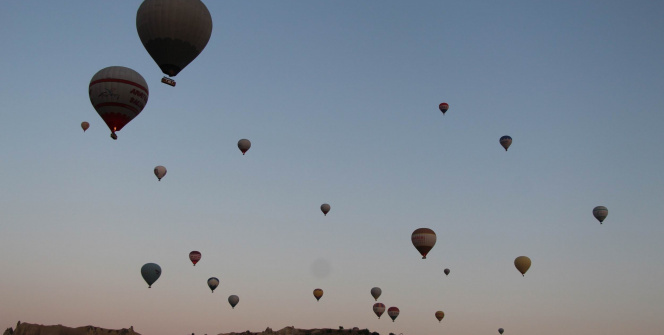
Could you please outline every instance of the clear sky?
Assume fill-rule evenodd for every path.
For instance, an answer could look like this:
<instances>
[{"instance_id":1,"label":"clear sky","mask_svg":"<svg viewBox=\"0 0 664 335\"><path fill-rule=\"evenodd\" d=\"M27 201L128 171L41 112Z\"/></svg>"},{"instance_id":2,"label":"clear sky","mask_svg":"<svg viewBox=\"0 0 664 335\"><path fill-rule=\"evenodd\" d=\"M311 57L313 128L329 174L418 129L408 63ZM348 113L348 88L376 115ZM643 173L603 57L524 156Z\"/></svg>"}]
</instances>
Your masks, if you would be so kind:
<instances>
[{"instance_id":1,"label":"clear sky","mask_svg":"<svg viewBox=\"0 0 664 335\"><path fill-rule=\"evenodd\" d=\"M300 328L360 327L386 334L496 334L500 326L509 334L656 334L664 327L664 228L659 212L664 200L664 132L664 1L205 1L214 21L212 36L204 52L178 75L176 88L159 83L162 74L137 37L135 20L140 1L44 1L0 1L1 108L0 183L0 327L22 322L115 328L130 327L143 334L212 334L294 326ZM107 128L90 103L87 88L96 71L112 65L131 67L147 80L151 95L144 111L111 139ZM435 230L439 241L424 261L412 245L410 233L421 226ZM373 315L370 289L376 285L384 291L379 301L402 310L396 322ZM157 262L164 272L150 290L139 273L142 264ZM528 255L534 263L524 278L513 266L514 257ZM591 214L596 205L608 206L609 216L601 226ZM244 157L235 145L240 138L251 139L252 147ZM202 252L202 260L193 268L187 257L192 249ZM220 287L212 294L205 283L211 275L220 278ZM507 153L497 142L505 134L515 139ZM157 164L169 170L160 183L152 173ZM226 301L231 293L241 297L235 310ZM318 303L311 292L319 286L326 293ZM437 110L440 102L451 104L446 116ZM318 210L323 202L332 205L327 217ZM447 314L441 324L433 316L438 309ZM92 125L85 134L79 126L83 120Z\"/></svg>"}]
</instances>

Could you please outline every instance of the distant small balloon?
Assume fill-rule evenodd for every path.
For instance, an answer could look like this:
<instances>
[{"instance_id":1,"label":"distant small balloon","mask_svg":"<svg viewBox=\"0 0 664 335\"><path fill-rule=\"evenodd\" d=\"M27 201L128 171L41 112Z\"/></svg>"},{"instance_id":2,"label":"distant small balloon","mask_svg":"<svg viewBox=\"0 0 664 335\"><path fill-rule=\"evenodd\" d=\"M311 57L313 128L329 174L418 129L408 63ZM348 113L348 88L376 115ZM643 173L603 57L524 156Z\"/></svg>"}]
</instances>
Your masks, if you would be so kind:
<instances>
[{"instance_id":1,"label":"distant small balloon","mask_svg":"<svg viewBox=\"0 0 664 335\"><path fill-rule=\"evenodd\" d=\"M154 173L158 179L159 181L166 175L167 171L165 167L163 166L156 166L154 169Z\"/></svg>"},{"instance_id":2,"label":"distant small balloon","mask_svg":"<svg viewBox=\"0 0 664 335\"><path fill-rule=\"evenodd\" d=\"M595 206L593 210L593 216L602 224L603 222L606 218L608 214L608 209L604 206Z\"/></svg>"},{"instance_id":3,"label":"distant small balloon","mask_svg":"<svg viewBox=\"0 0 664 335\"><path fill-rule=\"evenodd\" d=\"M422 255L422 259L426 259L428 253L434 246L436 242L436 235L434 231L428 228L418 228L412 233L411 237L411 241L415 247Z\"/></svg>"},{"instance_id":4,"label":"distant small balloon","mask_svg":"<svg viewBox=\"0 0 664 335\"><path fill-rule=\"evenodd\" d=\"M320 206L321 211L324 213L325 217L326 215L330 210L331 208L329 204L325 203Z\"/></svg>"},{"instance_id":5,"label":"distant small balloon","mask_svg":"<svg viewBox=\"0 0 664 335\"><path fill-rule=\"evenodd\" d=\"M448 112L449 106L447 103L443 102L444 103L439 104L439 110L444 114L445 114L447 110Z\"/></svg>"},{"instance_id":6,"label":"distant small balloon","mask_svg":"<svg viewBox=\"0 0 664 335\"><path fill-rule=\"evenodd\" d=\"M498 331L500 334L503 334L504 330L503 328L499 328Z\"/></svg>"},{"instance_id":7,"label":"distant small balloon","mask_svg":"<svg viewBox=\"0 0 664 335\"><path fill-rule=\"evenodd\" d=\"M239 297L236 295L231 295L232 296L229 296L228 300L229 304L232 306L233 310L234 308L238 303L239 301Z\"/></svg>"},{"instance_id":8,"label":"distant small balloon","mask_svg":"<svg viewBox=\"0 0 664 335\"><path fill-rule=\"evenodd\" d=\"M249 150L251 146L251 142L247 139L242 139L238 141L238 147L242 153L243 155Z\"/></svg>"},{"instance_id":9,"label":"distant small balloon","mask_svg":"<svg viewBox=\"0 0 664 335\"><path fill-rule=\"evenodd\" d=\"M89 122L84 121L84 122L81 123L81 126L84 131L84 132L88 129L90 125Z\"/></svg>"},{"instance_id":10,"label":"distant small balloon","mask_svg":"<svg viewBox=\"0 0 664 335\"><path fill-rule=\"evenodd\" d=\"M388 314L393 321L393 323L395 319L396 319L400 312L398 308L396 307L390 307L388 310Z\"/></svg>"},{"instance_id":11,"label":"distant small balloon","mask_svg":"<svg viewBox=\"0 0 664 335\"><path fill-rule=\"evenodd\" d=\"M316 288L313 292L314 297L319 301L320 299L323 295L323 290L319 288Z\"/></svg>"},{"instance_id":12,"label":"distant small balloon","mask_svg":"<svg viewBox=\"0 0 664 335\"><path fill-rule=\"evenodd\" d=\"M191 251L189 255L189 257L190 261L193 263L194 267L201 258L201 253L198 251Z\"/></svg>"},{"instance_id":13,"label":"distant small balloon","mask_svg":"<svg viewBox=\"0 0 664 335\"><path fill-rule=\"evenodd\" d=\"M443 270L445 271L444 272L446 276L449 275L450 271L451 270L447 268Z\"/></svg>"},{"instance_id":14,"label":"distant small balloon","mask_svg":"<svg viewBox=\"0 0 664 335\"><path fill-rule=\"evenodd\" d=\"M219 279L215 277L212 277L208 279L207 283L212 292L212 294L217 287L218 287L219 283Z\"/></svg>"},{"instance_id":15,"label":"distant small balloon","mask_svg":"<svg viewBox=\"0 0 664 335\"><path fill-rule=\"evenodd\" d=\"M438 320L440 324L441 321L444 317L444 312L442 311L436 311L435 314L435 316Z\"/></svg>"},{"instance_id":16,"label":"distant small balloon","mask_svg":"<svg viewBox=\"0 0 664 335\"><path fill-rule=\"evenodd\" d=\"M523 276L525 276L526 271L527 272L531 265L531 259L526 256L520 256L515 259L514 264L517 269L522 275Z\"/></svg>"},{"instance_id":17,"label":"distant small balloon","mask_svg":"<svg viewBox=\"0 0 664 335\"><path fill-rule=\"evenodd\" d=\"M385 309L385 305L381 303L375 303L373 306L373 310L374 312L378 317L380 320L380 316L384 313Z\"/></svg>"},{"instance_id":18,"label":"distant small balloon","mask_svg":"<svg viewBox=\"0 0 664 335\"><path fill-rule=\"evenodd\" d=\"M159 265L154 263L147 263L142 266L141 270L141 274L143 278L149 286L151 289L151 285L160 277L162 271Z\"/></svg>"},{"instance_id":19,"label":"distant small balloon","mask_svg":"<svg viewBox=\"0 0 664 335\"><path fill-rule=\"evenodd\" d=\"M382 290L378 287L373 287L371 290L371 295L375 298L376 302L377 300L380 296L382 294Z\"/></svg>"},{"instance_id":20,"label":"distant small balloon","mask_svg":"<svg viewBox=\"0 0 664 335\"><path fill-rule=\"evenodd\" d=\"M512 142L512 138L510 136L506 135L500 138L500 143L503 148L504 148L506 152L510 146Z\"/></svg>"}]
</instances>

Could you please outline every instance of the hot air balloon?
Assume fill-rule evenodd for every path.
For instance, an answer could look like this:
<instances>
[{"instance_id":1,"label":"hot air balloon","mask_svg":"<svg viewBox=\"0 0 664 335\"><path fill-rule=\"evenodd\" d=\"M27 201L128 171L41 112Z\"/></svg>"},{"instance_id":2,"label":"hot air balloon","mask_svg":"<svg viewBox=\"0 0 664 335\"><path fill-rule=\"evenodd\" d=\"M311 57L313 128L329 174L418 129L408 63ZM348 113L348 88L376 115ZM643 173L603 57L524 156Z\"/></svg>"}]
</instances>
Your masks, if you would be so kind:
<instances>
[{"instance_id":1,"label":"hot air balloon","mask_svg":"<svg viewBox=\"0 0 664 335\"><path fill-rule=\"evenodd\" d=\"M400 311L399 310L397 307L390 307L387 312L390 317L393 321L394 323L394 321L397 317L398 316Z\"/></svg>"},{"instance_id":2,"label":"hot air balloon","mask_svg":"<svg viewBox=\"0 0 664 335\"><path fill-rule=\"evenodd\" d=\"M138 9L136 17L136 25L138 34L143 45L164 74L171 77L175 76L198 56L206 46L210 38L212 30L212 18L206 6L199 0L145 0ZM167 83L175 87L175 82L168 77Z\"/></svg>"},{"instance_id":3,"label":"hot air balloon","mask_svg":"<svg viewBox=\"0 0 664 335\"><path fill-rule=\"evenodd\" d=\"M163 166L156 166L154 169L154 173L156 177L157 177L159 181L166 175L167 171L165 167Z\"/></svg>"},{"instance_id":4,"label":"hot air balloon","mask_svg":"<svg viewBox=\"0 0 664 335\"><path fill-rule=\"evenodd\" d=\"M422 259L426 259L426 256L436 243L436 235L434 231L428 228L418 228L413 232L411 236L411 240L416 249L421 253Z\"/></svg>"},{"instance_id":5,"label":"hot air balloon","mask_svg":"<svg viewBox=\"0 0 664 335\"><path fill-rule=\"evenodd\" d=\"M201 253L198 251L191 251L189 254L189 257L190 261L193 263L194 267L201 258Z\"/></svg>"},{"instance_id":6,"label":"hot air balloon","mask_svg":"<svg viewBox=\"0 0 664 335\"><path fill-rule=\"evenodd\" d=\"M381 303L375 303L373 306L373 310L374 312L378 317L380 320L380 316L384 313L385 309L385 305Z\"/></svg>"},{"instance_id":7,"label":"hot air balloon","mask_svg":"<svg viewBox=\"0 0 664 335\"><path fill-rule=\"evenodd\" d=\"M87 122L85 121L81 123L81 128L82 128L84 132L89 128L90 124Z\"/></svg>"},{"instance_id":8,"label":"hot air balloon","mask_svg":"<svg viewBox=\"0 0 664 335\"><path fill-rule=\"evenodd\" d=\"M321 211L324 213L325 217L326 215L330 210L331 208L329 204L325 203L320 206Z\"/></svg>"},{"instance_id":9,"label":"hot air balloon","mask_svg":"<svg viewBox=\"0 0 664 335\"><path fill-rule=\"evenodd\" d=\"M313 292L314 297L319 301L320 299L323 295L323 290L319 288L316 288Z\"/></svg>"},{"instance_id":10,"label":"hot air balloon","mask_svg":"<svg viewBox=\"0 0 664 335\"><path fill-rule=\"evenodd\" d=\"M231 295L232 296L229 296L228 300L229 304L232 306L233 310L234 308L238 303L239 301L239 297L236 295Z\"/></svg>"},{"instance_id":11,"label":"hot air balloon","mask_svg":"<svg viewBox=\"0 0 664 335\"><path fill-rule=\"evenodd\" d=\"M510 136L506 135L504 136L502 136L499 141L502 147L503 146L505 150L506 152L510 146L512 142L512 138Z\"/></svg>"},{"instance_id":12,"label":"hot air balloon","mask_svg":"<svg viewBox=\"0 0 664 335\"><path fill-rule=\"evenodd\" d=\"M371 290L371 294L374 298L377 302L377 300L380 296L382 294L382 290L378 287L373 287Z\"/></svg>"},{"instance_id":13,"label":"hot air balloon","mask_svg":"<svg viewBox=\"0 0 664 335\"><path fill-rule=\"evenodd\" d=\"M604 206L595 206L593 210L593 216L602 224L605 218L607 217L608 213L608 209Z\"/></svg>"},{"instance_id":14,"label":"hot air balloon","mask_svg":"<svg viewBox=\"0 0 664 335\"><path fill-rule=\"evenodd\" d=\"M442 311L436 311L435 314L435 316L438 320L440 324L441 321L444 317L444 312Z\"/></svg>"},{"instance_id":15,"label":"hot air balloon","mask_svg":"<svg viewBox=\"0 0 664 335\"><path fill-rule=\"evenodd\" d=\"M446 276L449 275L450 271L451 270L447 268L443 270L445 271L444 272Z\"/></svg>"},{"instance_id":16,"label":"hot air balloon","mask_svg":"<svg viewBox=\"0 0 664 335\"><path fill-rule=\"evenodd\" d=\"M500 334L503 334L504 330L503 328L499 328L498 331Z\"/></svg>"},{"instance_id":17,"label":"hot air balloon","mask_svg":"<svg viewBox=\"0 0 664 335\"><path fill-rule=\"evenodd\" d=\"M527 272L531 265L531 261L528 257L524 256L519 256L514 260L514 264L517 269L522 275L523 276L525 276L526 271Z\"/></svg>"},{"instance_id":18,"label":"hot air balloon","mask_svg":"<svg viewBox=\"0 0 664 335\"><path fill-rule=\"evenodd\" d=\"M447 103L443 102L444 103L439 104L439 109L444 115L449 108L449 105Z\"/></svg>"},{"instance_id":19,"label":"hot air balloon","mask_svg":"<svg viewBox=\"0 0 664 335\"><path fill-rule=\"evenodd\" d=\"M237 145L243 155L249 150L251 146L251 142L247 139L243 139L239 140Z\"/></svg>"},{"instance_id":20,"label":"hot air balloon","mask_svg":"<svg viewBox=\"0 0 664 335\"><path fill-rule=\"evenodd\" d=\"M147 263L142 266L141 270L141 274L143 278L149 286L150 289L151 285L160 277L161 273L161 269L159 265L154 263Z\"/></svg>"},{"instance_id":21,"label":"hot air balloon","mask_svg":"<svg viewBox=\"0 0 664 335\"><path fill-rule=\"evenodd\" d=\"M98 71L92 78L89 85L89 95L92 105L107 125L111 131L111 138L117 139L115 132L119 131L142 111L148 100L149 93L147 84L142 76L135 71L129 68L120 66L111 66Z\"/></svg>"},{"instance_id":22,"label":"hot air balloon","mask_svg":"<svg viewBox=\"0 0 664 335\"><path fill-rule=\"evenodd\" d=\"M207 283L212 292L212 294L217 287L218 287L219 283L219 279L215 277L212 277L207 280Z\"/></svg>"}]
</instances>

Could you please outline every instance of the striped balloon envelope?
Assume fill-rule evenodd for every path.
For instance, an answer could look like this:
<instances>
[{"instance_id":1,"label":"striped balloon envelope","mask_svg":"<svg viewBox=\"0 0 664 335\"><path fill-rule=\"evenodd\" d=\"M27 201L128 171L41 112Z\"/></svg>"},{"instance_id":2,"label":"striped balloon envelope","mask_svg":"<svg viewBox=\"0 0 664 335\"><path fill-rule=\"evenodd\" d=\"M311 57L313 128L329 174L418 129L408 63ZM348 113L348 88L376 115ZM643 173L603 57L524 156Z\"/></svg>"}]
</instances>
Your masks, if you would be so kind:
<instances>
[{"instance_id":1,"label":"striped balloon envelope","mask_svg":"<svg viewBox=\"0 0 664 335\"><path fill-rule=\"evenodd\" d=\"M411 236L411 240L416 249L421 253L422 259L426 259L426 256L436 243L436 235L434 231L428 228L418 228L413 232Z\"/></svg>"},{"instance_id":2,"label":"striped balloon envelope","mask_svg":"<svg viewBox=\"0 0 664 335\"><path fill-rule=\"evenodd\" d=\"M119 66L111 66L98 71L92 78L89 85L89 94L90 100L94 108L107 125L111 131L111 138L117 139L115 132L120 131L123 127L137 116L144 108L148 100L149 93L147 84L143 77L138 73L130 68Z\"/></svg>"},{"instance_id":3,"label":"striped balloon envelope","mask_svg":"<svg viewBox=\"0 0 664 335\"><path fill-rule=\"evenodd\" d=\"M374 313L378 316L379 320L381 316L385 311L385 305L381 303L375 303L373 306L373 309Z\"/></svg>"},{"instance_id":4,"label":"striped balloon envelope","mask_svg":"<svg viewBox=\"0 0 664 335\"><path fill-rule=\"evenodd\" d=\"M393 321L394 323L394 321L397 317L399 315L400 311L397 307L390 307L387 312L390 317Z\"/></svg>"}]
</instances>

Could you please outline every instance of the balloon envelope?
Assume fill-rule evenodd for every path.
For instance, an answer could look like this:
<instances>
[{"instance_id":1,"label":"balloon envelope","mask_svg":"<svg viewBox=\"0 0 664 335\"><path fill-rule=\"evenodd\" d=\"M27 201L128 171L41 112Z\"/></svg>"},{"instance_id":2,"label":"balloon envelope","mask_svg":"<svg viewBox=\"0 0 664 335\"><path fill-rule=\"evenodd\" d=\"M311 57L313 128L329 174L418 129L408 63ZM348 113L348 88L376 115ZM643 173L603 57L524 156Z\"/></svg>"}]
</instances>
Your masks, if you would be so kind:
<instances>
[{"instance_id":1,"label":"balloon envelope","mask_svg":"<svg viewBox=\"0 0 664 335\"><path fill-rule=\"evenodd\" d=\"M321 211L324 213L325 217L326 215L330 210L331 208L329 204L325 203L320 206Z\"/></svg>"},{"instance_id":2,"label":"balloon envelope","mask_svg":"<svg viewBox=\"0 0 664 335\"><path fill-rule=\"evenodd\" d=\"M129 68L120 66L111 66L98 71L92 78L89 85L89 94L90 100L94 108L110 129L113 135L120 130L140 113L147 103L149 94L147 84L142 76L135 71Z\"/></svg>"},{"instance_id":3,"label":"balloon envelope","mask_svg":"<svg viewBox=\"0 0 664 335\"><path fill-rule=\"evenodd\" d=\"M382 294L382 290L378 287L373 287L371 290L371 294L374 298L377 302L377 300L380 296Z\"/></svg>"},{"instance_id":4,"label":"balloon envelope","mask_svg":"<svg viewBox=\"0 0 664 335\"><path fill-rule=\"evenodd\" d=\"M238 147L242 153L243 155L249 150L251 146L251 142L247 139L242 139L238 141Z\"/></svg>"},{"instance_id":5,"label":"balloon envelope","mask_svg":"<svg viewBox=\"0 0 664 335\"><path fill-rule=\"evenodd\" d=\"M212 30L212 18L206 6L199 0L145 0L140 6L137 12L136 19L137 32L144 47L163 72L169 76L175 76L198 56L206 46L210 38Z\"/></svg>"},{"instance_id":6,"label":"balloon envelope","mask_svg":"<svg viewBox=\"0 0 664 335\"><path fill-rule=\"evenodd\" d=\"M445 275L446 273L446 276L449 275L450 271L451 270L447 268L445 269L444 270Z\"/></svg>"},{"instance_id":7,"label":"balloon envelope","mask_svg":"<svg viewBox=\"0 0 664 335\"><path fill-rule=\"evenodd\" d=\"M89 127L90 126L88 122L85 121L81 123L81 127L84 131L85 132Z\"/></svg>"},{"instance_id":8,"label":"balloon envelope","mask_svg":"<svg viewBox=\"0 0 664 335\"><path fill-rule=\"evenodd\" d=\"M498 331L500 334L503 334L504 330L503 328L499 328Z\"/></svg>"},{"instance_id":9,"label":"balloon envelope","mask_svg":"<svg viewBox=\"0 0 664 335\"><path fill-rule=\"evenodd\" d=\"M499 141L500 141L501 147L502 145L506 152L510 146L512 142L512 138L510 136L506 135L504 136L502 136Z\"/></svg>"},{"instance_id":10,"label":"balloon envelope","mask_svg":"<svg viewBox=\"0 0 664 335\"><path fill-rule=\"evenodd\" d=\"M231 295L232 296L229 296L228 300L229 304L232 306L233 310L234 308L238 303L239 301L239 297L236 295Z\"/></svg>"},{"instance_id":11,"label":"balloon envelope","mask_svg":"<svg viewBox=\"0 0 664 335\"><path fill-rule=\"evenodd\" d=\"M411 240L416 249L422 254L422 259L426 259L426 256L436 243L436 235L434 231L428 228L418 228L413 232L411 236Z\"/></svg>"},{"instance_id":12,"label":"balloon envelope","mask_svg":"<svg viewBox=\"0 0 664 335\"><path fill-rule=\"evenodd\" d=\"M141 274L143 278L149 286L150 289L151 285L160 277L161 273L161 269L159 265L154 263L147 263L142 266L141 270Z\"/></svg>"},{"instance_id":13,"label":"balloon envelope","mask_svg":"<svg viewBox=\"0 0 664 335\"><path fill-rule=\"evenodd\" d=\"M375 303L373 306L373 310L374 312L378 317L380 320L380 316L385 312L385 305L381 303Z\"/></svg>"},{"instance_id":14,"label":"balloon envelope","mask_svg":"<svg viewBox=\"0 0 664 335\"><path fill-rule=\"evenodd\" d=\"M608 214L608 209L604 206L595 206L593 210L593 216L602 224L603 222L606 218Z\"/></svg>"},{"instance_id":15,"label":"balloon envelope","mask_svg":"<svg viewBox=\"0 0 664 335\"><path fill-rule=\"evenodd\" d=\"M218 287L219 283L219 279L215 277L212 277L207 280L207 283L212 292L212 294L217 287Z\"/></svg>"},{"instance_id":16,"label":"balloon envelope","mask_svg":"<svg viewBox=\"0 0 664 335\"><path fill-rule=\"evenodd\" d=\"M519 256L514 260L514 264L517 269L522 275L523 276L525 276L526 271L527 272L531 265L531 260L526 256Z\"/></svg>"},{"instance_id":17,"label":"balloon envelope","mask_svg":"<svg viewBox=\"0 0 664 335\"><path fill-rule=\"evenodd\" d=\"M390 307L388 310L388 314L393 321L394 323L394 321L397 317L398 316L400 311L399 310L397 307Z\"/></svg>"},{"instance_id":18,"label":"balloon envelope","mask_svg":"<svg viewBox=\"0 0 664 335\"><path fill-rule=\"evenodd\" d=\"M436 311L435 313L435 317L437 318L439 322L444 318L444 312L442 311Z\"/></svg>"},{"instance_id":19,"label":"balloon envelope","mask_svg":"<svg viewBox=\"0 0 664 335\"><path fill-rule=\"evenodd\" d=\"M323 295L323 290L319 288L316 288L313 292L314 297L319 301L320 299Z\"/></svg>"},{"instance_id":20,"label":"balloon envelope","mask_svg":"<svg viewBox=\"0 0 664 335\"><path fill-rule=\"evenodd\" d=\"M444 115L445 113L449 108L449 105L448 104L443 102L444 103L439 104L439 109Z\"/></svg>"},{"instance_id":21,"label":"balloon envelope","mask_svg":"<svg viewBox=\"0 0 664 335\"><path fill-rule=\"evenodd\" d=\"M157 177L159 181L166 175L167 171L165 167L163 166L156 166L154 169L154 173L156 177Z\"/></svg>"},{"instance_id":22,"label":"balloon envelope","mask_svg":"<svg viewBox=\"0 0 664 335\"><path fill-rule=\"evenodd\" d=\"M191 262L192 262L194 266L196 265L199 260L200 262L201 257L201 253L198 251L191 251L189 254L189 258Z\"/></svg>"}]
</instances>

